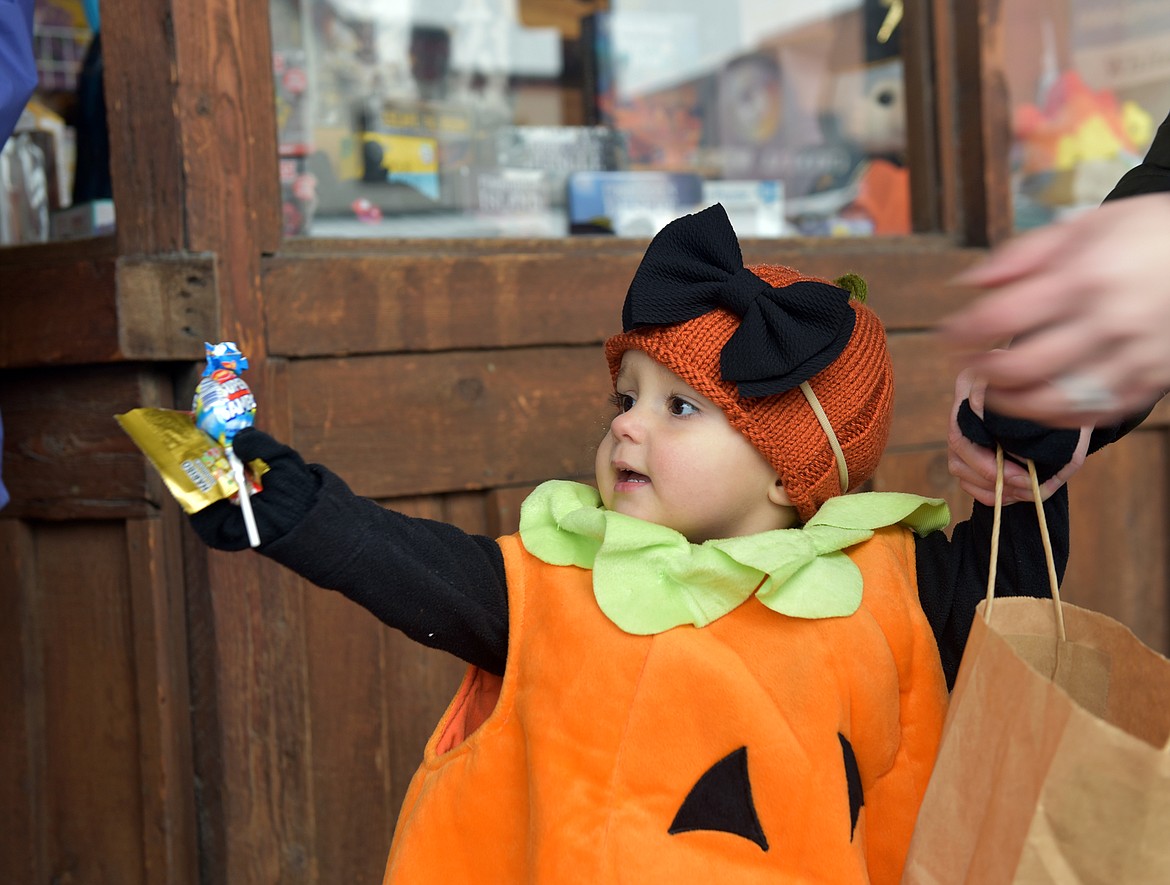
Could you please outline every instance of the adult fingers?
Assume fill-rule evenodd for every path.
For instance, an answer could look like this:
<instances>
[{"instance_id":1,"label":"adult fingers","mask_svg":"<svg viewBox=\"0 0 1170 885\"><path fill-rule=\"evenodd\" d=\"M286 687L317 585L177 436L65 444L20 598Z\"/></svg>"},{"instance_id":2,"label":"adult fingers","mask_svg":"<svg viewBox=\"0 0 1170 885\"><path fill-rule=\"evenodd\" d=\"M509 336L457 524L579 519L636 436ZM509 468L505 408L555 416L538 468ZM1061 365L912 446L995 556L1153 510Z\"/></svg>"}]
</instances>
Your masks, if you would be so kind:
<instances>
[{"instance_id":1,"label":"adult fingers","mask_svg":"<svg viewBox=\"0 0 1170 885\"><path fill-rule=\"evenodd\" d=\"M939 334L953 346L962 349L979 350L1032 334L1046 327L1073 321L1083 313L1088 296L1082 282L1070 277L1068 268L1061 266L1043 270L976 297L974 301L942 321L938 327Z\"/></svg>"},{"instance_id":2,"label":"adult fingers","mask_svg":"<svg viewBox=\"0 0 1170 885\"><path fill-rule=\"evenodd\" d=\"M989 408L1006 415L1027 418L1052 427L1061 428L1079 427L1087 422L1097 426L1104 426L1115 423L1148 407L1157 395L1143 397L1127 391L1114 394L1112 399L1099 401L1098 405L1090 408L1078 404L1059 388L1049 384L1043 384L1032 388L988 389L987 400Z\"/></svg>"},{"instance_id":3,"label":"adult fingers","mask_svg":"<svg viewBox=\"0 0 1170 885\"><path fill-rule=\"evenodd\" d=\"M955 279L957 284L981 287L997 286L1014 279L1034 273L1039 268L1051 262L1067 246L1071 236L1068 228L1061 225L1052 225L1020 236L1006 243L990 254L982 261L959 274Z\"/></svg>"},{"instance_id":4,"label":"adult fingers","mask_svg":"<svg viewBox=\"0 0 1170 885\"><path fill-rule=\"evenodd\" d=\"M1105 360L1116 362L1118 344L1109 333L1085 319L1078 318L1072 321L1048 326L1014 342L1011 347L983 352L969 356L969 364L990 387L1025 388L1049 381L1073 371L1081 371L1086 365ZM1115 368L1110 367L1107 380L1112 383L1121 379L1114 377Z\"/></svg>"}]
</instances>

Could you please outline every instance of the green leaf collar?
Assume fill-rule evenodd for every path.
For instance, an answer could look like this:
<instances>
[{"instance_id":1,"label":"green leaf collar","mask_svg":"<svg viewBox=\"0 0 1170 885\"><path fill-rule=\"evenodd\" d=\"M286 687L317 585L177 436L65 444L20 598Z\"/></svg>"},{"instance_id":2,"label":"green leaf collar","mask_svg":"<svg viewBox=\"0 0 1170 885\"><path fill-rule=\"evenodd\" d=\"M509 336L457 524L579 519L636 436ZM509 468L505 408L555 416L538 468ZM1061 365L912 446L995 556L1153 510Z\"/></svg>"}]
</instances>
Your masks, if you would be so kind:
<instances>
[{"instance_id":1,"label":"green leaf collar","mask_svg":"<svg viewBox=\"0 0 1170 885\"><path fill-rule=\"evenodd\" d=\"M787 616L813 619L848 616L858 609L862 596L862 574L844 550L871 537L878 528L903 523L921 536L946 526L950 515L944 501L902 493L858 493L829 499L805 526L695 544L673 529L606 510L592 486L566 481L550 481L539 486L521 505L520 535L525 548L544 563L592 569L594 594L604 614L625 632L641 635L656 634L687 623L702 628L745 602L754 593L765 606Z\"/></svg>"}]
</instances>

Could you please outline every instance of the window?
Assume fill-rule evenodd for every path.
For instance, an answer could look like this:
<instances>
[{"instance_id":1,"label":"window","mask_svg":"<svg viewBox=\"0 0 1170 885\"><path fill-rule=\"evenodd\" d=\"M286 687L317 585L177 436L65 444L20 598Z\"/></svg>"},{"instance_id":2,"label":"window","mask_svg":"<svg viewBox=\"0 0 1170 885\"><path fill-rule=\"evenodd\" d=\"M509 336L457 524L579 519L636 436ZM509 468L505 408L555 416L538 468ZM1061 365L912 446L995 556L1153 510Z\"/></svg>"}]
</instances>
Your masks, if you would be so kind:
<instances>
[{"instance_id":1,"label":"window","mask_svg":"<svg viewBox=\"0 0 1170 885\"><path fill-rule=\"evenodd\" d=\"M285 234L348 237L558 237L593 234L650 236L672 217L722 201L742 236L901 234L911 231L901 46L902 0L728 0L615 0L608 4L560 0L271 0Z\"/></svg>"},{"instance_id":2,"label":"window","mask_svg":"<svg viewBox=\"0 0 1170 885\"><path fill-rule=\"evenodd\" d=\"M1014 222L1017 230L1032 228L1099 204L1126 170L1139 163L1170 106L1170 5L1163 0L1120 0L1105 5L1094 0L1009 0L1004 8L1003 51L1012 111L1013 143L1011 162Z\"/></svg>"}]
</instances>

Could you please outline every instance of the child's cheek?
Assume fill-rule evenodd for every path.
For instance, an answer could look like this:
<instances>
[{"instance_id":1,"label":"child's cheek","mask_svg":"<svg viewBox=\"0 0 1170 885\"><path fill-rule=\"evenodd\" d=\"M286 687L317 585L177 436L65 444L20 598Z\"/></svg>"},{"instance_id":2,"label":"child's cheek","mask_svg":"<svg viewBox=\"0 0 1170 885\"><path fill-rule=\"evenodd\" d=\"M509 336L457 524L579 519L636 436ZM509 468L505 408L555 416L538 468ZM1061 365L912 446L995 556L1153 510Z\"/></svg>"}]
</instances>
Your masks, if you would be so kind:
<instances>
[{"instance_id":1,"label":"child's cheek","mask_svg":"<svg viewBox=\"0 0 1170 885\"><path fill-rule=\"evenodd\" d=\"M613 449L612 438L608 431L597 447L595 458L595 480L604 505L609 508L611 503L610 498L612 492L613 482L611 463L612 447Z\"/></svg>"}]
</instances>

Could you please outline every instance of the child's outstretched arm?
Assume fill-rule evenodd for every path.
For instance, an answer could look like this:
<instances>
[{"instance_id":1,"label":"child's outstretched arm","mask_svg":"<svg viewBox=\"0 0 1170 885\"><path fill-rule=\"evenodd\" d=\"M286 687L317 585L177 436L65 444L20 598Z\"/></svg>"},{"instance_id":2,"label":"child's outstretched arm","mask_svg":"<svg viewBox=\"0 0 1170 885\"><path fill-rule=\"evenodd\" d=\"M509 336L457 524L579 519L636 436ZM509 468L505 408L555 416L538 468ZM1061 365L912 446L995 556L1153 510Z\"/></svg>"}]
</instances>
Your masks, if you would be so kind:
<instances>
[{"instance_id":1,"label":"child's outstretched arm","mask_svg":"<svg viewBox=\"0 0 1170 885\"><path fill-rule=\"evenodd\" d=\"M444 650L498 675L503 673L508 641L508 605L502 553L493 539L468 534L449 524L404 516L354 494L340 478L320 465L307 465L296 451L259 430L247 429L236 434L233 448L244 462L259 458L270 466L262 479L263 489L251 498L261 541L258 551L317 585L341 593L422 644ZM240 509L228 501L221 501L190 516L191 524L206 544L229 552L248 548L248 541Z\"/></svg>"}]
</instances>

